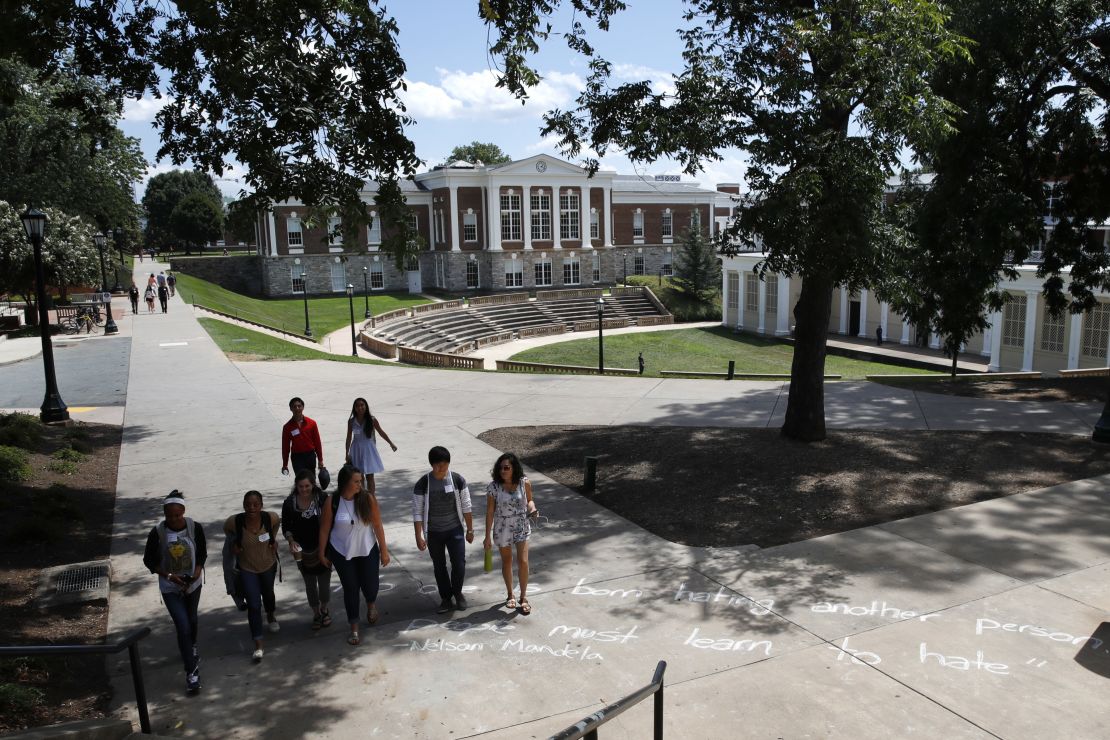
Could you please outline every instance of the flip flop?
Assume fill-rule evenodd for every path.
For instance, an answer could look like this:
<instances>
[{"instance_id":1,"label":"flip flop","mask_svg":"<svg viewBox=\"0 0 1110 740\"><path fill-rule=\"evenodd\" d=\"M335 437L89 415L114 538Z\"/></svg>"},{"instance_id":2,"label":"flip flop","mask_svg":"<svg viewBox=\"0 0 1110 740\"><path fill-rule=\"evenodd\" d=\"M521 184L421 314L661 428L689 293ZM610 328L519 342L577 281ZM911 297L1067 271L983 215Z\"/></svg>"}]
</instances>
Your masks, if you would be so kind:
<instances>
[{"instance_id":1,"label":"flip flop","mask_svg":"<svg viewBox=\"0 0 1110 740\"><path fill-rule=\"evenodd\" d=\"M517 606L518 606L514 596L509 596L505 603L505 608L512 609L516 610Z\"/></svg>"},{"instance_id":2,"label":"flip flop","mask_svg":"<svg viewBox=\"0 0 1110 740\"><path fill-rule=\"evenodd\" d=\"M358 632L353 632L348 635L347 642L349 645L356 646L360 645L361 640Z\"/></svg>"},{"instance_id":3,"label":"flip flop","mask_svg":"<svg viewBox=\"0 0 1110 740\"><path fill-rule=\"evenodd\" d=\"M521 599L520 605L520 609L523 615L528 615L531 613L531 608L530 604L527 599Z\"/></svg>"},{"instance_id":4,"label":"flip flop","mask_svg":"<svg viewBox=\"0 0 1110 740\"><path fill-rule=\"evenodd\" d=\"M332 620L328 611L321 610L321 627L327 627L332 624Z\"/></svg>"}]
</instances>

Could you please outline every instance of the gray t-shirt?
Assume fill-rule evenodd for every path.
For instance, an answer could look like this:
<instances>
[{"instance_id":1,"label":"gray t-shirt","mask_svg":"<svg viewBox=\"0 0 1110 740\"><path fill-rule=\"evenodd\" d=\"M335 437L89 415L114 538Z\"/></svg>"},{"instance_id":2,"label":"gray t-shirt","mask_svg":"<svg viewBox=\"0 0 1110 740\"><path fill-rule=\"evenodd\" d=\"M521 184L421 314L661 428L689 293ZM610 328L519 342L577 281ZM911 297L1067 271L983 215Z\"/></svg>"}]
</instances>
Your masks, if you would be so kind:
<instances>
[{"instance_id":1,"label":"gray t-shirt","mask_svg":"<svg viewBox=\"0 0 1110 740\"><path fill-rule=\"evenodd\" d=\"M428 489L429 499L427 517L428 531L441 532L449 531L463 524L459 518L456 503L456 491L447 492L446 487L447 482L452 480L452 476L449 472L443 480L437 480L434 475L428 474ZM467 485L465 480L458 476L463 488Z\"/></svg>"}]
</instances>

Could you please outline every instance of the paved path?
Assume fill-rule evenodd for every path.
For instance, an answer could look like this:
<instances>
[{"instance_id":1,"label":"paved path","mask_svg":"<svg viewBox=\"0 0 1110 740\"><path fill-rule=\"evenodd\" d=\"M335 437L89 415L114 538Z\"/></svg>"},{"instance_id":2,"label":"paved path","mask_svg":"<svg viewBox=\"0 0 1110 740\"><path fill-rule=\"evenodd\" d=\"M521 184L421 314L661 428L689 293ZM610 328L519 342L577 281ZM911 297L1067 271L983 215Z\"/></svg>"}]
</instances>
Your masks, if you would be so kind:
<instances>
[{"instance_id":1,"label":"paved path","mask_svg":"<svg viewBox=\"0 0 1110 740\"><path fill-rule=\"evenodd\" d=\"M1095 738L1110 735L1106 700L1110 667L1110 476L765 550L691 548L666 542L533 471L537 501L550 520L533 536L533 613L529 618L498 608L504 596L499 573L482 574L480 546L471 547L467 591L472 609L451 619L436 616L430 560L415 548L409 514L411 482L424 470L426 449L444 443L477 493L497 452L476 438L482 430L512 424L778 425L784 410L783 383L766 383L482 374L314 361L231 363L175 299L168 315L134 322L115 526L110 628L154 627L143 648L155 732L200 737L542 738L648 682L657 660L667 660L667 737L848 737ZM341 615L332 628L313 634L296 570L284 556L285 581L277 586L282 632L268 640L264 663L251 664L246 620L224 595L219 565L220 522L239 509L243 490L260 488L270 509L278 509L290 482L279 475L278 430L290 395L301 395L322 428L327 460L336 469L351 399L364 394L400 451L383 450L387 470L377 481L394 562L382 572L381 621L356 649L345 645ZM940 397L860 383L827 385L829 426L892 429L1026 429L1088 434L1099 410L1094 404L1039 404ZM202 697L187 699L169 620L139 556L146 533L160 517L159 500L174 486L186 491L190 513L209 531L211 556L201 604ZM606 727L606 736L645 737L651 713L648 703ZM131 713L125 660L111 660L118 701Z\"/></svg>"}]
</instances>

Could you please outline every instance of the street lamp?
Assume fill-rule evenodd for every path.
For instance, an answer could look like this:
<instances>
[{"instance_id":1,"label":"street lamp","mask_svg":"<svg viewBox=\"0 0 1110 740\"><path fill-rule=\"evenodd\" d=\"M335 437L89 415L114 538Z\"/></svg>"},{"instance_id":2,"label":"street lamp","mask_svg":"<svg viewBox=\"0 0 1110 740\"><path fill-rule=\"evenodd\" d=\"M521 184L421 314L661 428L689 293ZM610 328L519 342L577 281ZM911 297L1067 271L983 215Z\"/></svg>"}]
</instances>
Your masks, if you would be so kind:
<instances>
[{"instance_id":1,"label":"street lamp","mask_svg":"<svg viewBox=\"0 0 1110 740\"><path fill-rule=\"evenodd\" d=\"M627 285L627 254L622 255L623 259L623 276L622 285Z\"/></svg>"},{"instance_id":2,"label":"street lamp","mask_svg":"<svg viewBox=\"0 0 1110 740\"><path fill-rule=\"evenodd\" d=\"M106 237L103 233L99 232L93 235L94 243L99 253L102 276L102 296L107 296L105 302L107 317L104 329L105 336L118 333L118 328L113 318L111 307L111 295L107 287L104 256L104 249L106 242Z\"/></svg>"},{"instance_id":3,"label":"street lamp","mask_svg":"<svg viewBox=\"0 0 1110 740\"><path fill-rule=\"evenodd\" d=\"M311 338L312 337L312 333L309 322L309 318L307 294L307 273L306 269L302 267L301 275L302 281L302 294L304 302L305 325L304 336Z\"/></svg>"},{"instance_id":4,"label":"street lamp","mask_svg":"<svg viewBox=\"0 0 1110 740\"><path fill-rule=\"evenodd\" d=\"M364 318L368 319L371 318L371 312L368 303L368 267L364 266L363 268L364 278L364 293L365 311Z\"/></svg>"},{"instance_id":5,"label":"street lamp","mask_svg":"<svg viewBox=\"0 0 1110 740\"><path fill-rule=\"evenodd\" d=\"M603 320L604 304L603 300L600 296L597 301L598 325L598 339L599 343L598 347L599 357L598 361L599 375L604 375L604 361L603 338Z\"/></svg>"},{"instance_id":6,"label":"street lamp","mask_svg":"<svg viewBox=\"0 0 1110 740\"><path fill-rule=\"evenodd\" d=\"M352 347L352 356L358 357L357 348L356 335L354 314L353 305L353 300L354 286L351 284L347 284L346 291L349 301L351 333Z\"/></svg>"},{"instance_id":7,"label":"street lamp","mask_svg":"<svg viewBox=\"0 0 1110 740\"><path fill-rule=\"evenodd\" d=\"M69 421L68 410L58 391L48 322L41 248L47 217L41 210L29 208L20 216L27 236L33 247L33 257L35 272L36 294L38 309L39 328L42 350L46 389L43 403L40 409L40 419L45 423L56 423Z\"/></svg>"}]
</instances>

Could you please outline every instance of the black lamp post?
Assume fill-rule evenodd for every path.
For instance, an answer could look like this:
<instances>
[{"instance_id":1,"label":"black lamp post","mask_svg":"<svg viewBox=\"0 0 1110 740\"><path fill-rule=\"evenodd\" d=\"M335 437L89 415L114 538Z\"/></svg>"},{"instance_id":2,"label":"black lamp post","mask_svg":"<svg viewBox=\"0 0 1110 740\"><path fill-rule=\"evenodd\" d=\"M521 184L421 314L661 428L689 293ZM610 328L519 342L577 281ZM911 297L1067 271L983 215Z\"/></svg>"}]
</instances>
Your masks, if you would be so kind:
<instances>
[{"instance_id":1,"label":"black lamp post","mask_svg":"<svg viewBox=\"0 0 1110 740\"><path fill-rule=\"evenodd\" d=\"M309 316L307 294L307 273L306 269L302 267L301 277L302 279L302 294L304 303L305 325L304 335L310 338L312 337L312 333L309 322Z\"/></svg>"},{"instance_id":2,"label":"black lamp post","mask_svg":"<svg viewBox=\"0 0 1110 740\"><path fill-rule=\"evenodd\" d=\"M29 208L20 216L28 239L32 243L39 325L46 387L43 404L40 408L40 419L45 423L56 423L69 421L68 410L58 391L50 335L50 330L46 300L41 246L47 219L46 215L38 209Z\"/></svg>"},{"instance_id":3,"label":"black lamp post","mask_svg":"<svg viewBox=\"0 0 1110 740\"><path fill-rule=\"evenodd\" d=\"M623 261L623 276L622 285L627 285L627 254L622 255Z\"/></svg>"},{"instance_id":4,"label":"black lamp post","mask_svg":"<svg viewBox=\"0 0 1110 740\"><path fill-rule=\"evenodd\" d=\"M347 284L346 291L349 300L350 318L352 345L352 356L356 357L358 356L357 347L355 323L353 305L353 300L354 286L351 284Z\"/></svg>"},{"instance_id":5,"label":"black lamp post","mask_svg":"<svg viewBox=\"0 0 1110 740\"><path fill-rule=\"evenodd\" d=\"M368 303L368 267L364 266L363 268L364 278L364 297L365 309L364 318L368 319L371 318L371 312Z\"/></svg>"},{"instance_id":6,"label":"black lamp post","mask_svg":"<svg viewBox=\"0 0 1110 740\"><path fill-rule=\"evenodd\" d=\"M102 276L102 297L106 295L105 305L107 317L104 332L107 335L118 333L118 329L113 317L111 307L111 295L107 286L104 256L104 249L106 242L106 236L102 233L98 232L92 237L99 253Z\"/></svg>"},{"instance_id":7,"label":"black lamp post","mask_svg":"<svg viewBox=\"0 0 1110 740\"><path fill-rule=\"evenodd\" d=\"M603 338L603 318L604 304L603 300L600 296L597 301L598 325L598 336L599 344L598 349L599 355L598 366L600 375L604 375L604 361Z\"/></svg>"}]
</instances>

